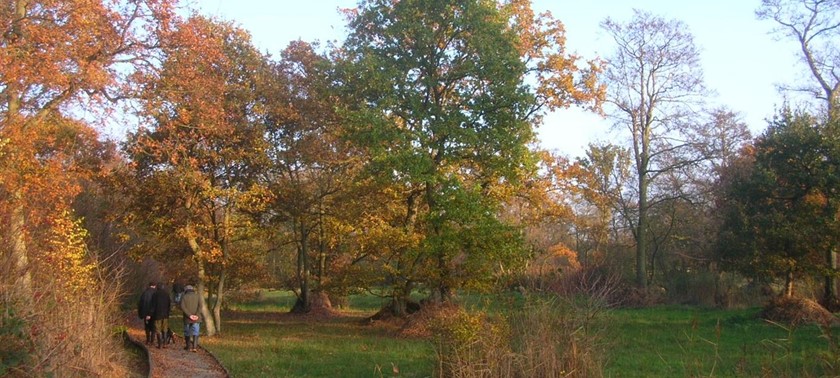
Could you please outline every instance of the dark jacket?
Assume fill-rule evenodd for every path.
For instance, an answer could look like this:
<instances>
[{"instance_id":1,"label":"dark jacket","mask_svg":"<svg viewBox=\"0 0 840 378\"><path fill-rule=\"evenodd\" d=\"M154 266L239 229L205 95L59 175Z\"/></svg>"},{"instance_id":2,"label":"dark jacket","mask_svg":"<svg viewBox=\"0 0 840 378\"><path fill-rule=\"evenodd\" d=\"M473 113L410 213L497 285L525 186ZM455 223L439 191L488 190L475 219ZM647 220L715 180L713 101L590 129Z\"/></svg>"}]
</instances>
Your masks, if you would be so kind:
<instances>
[{"instance_id":1,"label":"dark jacket","mask_svg":"<svg viewBox=\"0 0 840 378\"><path fill-rule=\"evenodd\" d=\"M152 316L152 297L156 290L151 287L147 287L145 291L142 293L138 302L138 317L143 319L147 316Z\"/></svg>"},{"instance_id":2,"label":"dark jacket","mask_svg":"<svg viewBox=\"0 0 840 378\"><path fill-rule=\"evenodd\" d=\"M199 296L197 292L193 290L187 290L182 297L180 303L180 307L184 315L184 323L190 323L199 322L201 321ZM196 315L200 316L198 321L190 321L189 318L190 315Z\"/></svg>"},{"instance_id":3,"label":"dark jacket","mask_svg":"<svg viewBox=\"0 0 840 378\"><path fill-rule=\"evenodd\" d=\"M174 298L175 303L180 303L180 299L183 295L185 291L185 285L181 283L176 282L173 286L173 290Z\"/></svg>"},{"instance_id":4,"label":"dark jacket","mask_svg":"<svg viewBox=\"0 0 840 378\"><path fill-rule=\"evenodd\" d=\"M167 290L162 287L158 287L155 291L152 297L152 319L155 320L166 319L170 317L171 301L170 296Z\"/></svg>"}]
</instances>

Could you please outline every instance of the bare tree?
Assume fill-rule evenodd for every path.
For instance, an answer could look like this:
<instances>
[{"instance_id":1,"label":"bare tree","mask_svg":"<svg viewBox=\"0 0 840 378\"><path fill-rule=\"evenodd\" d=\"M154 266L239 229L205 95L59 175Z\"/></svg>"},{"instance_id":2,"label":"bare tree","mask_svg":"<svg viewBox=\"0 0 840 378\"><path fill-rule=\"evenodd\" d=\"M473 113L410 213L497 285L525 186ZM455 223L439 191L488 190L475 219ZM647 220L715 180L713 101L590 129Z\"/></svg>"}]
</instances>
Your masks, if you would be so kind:
<instances>
[{"instance_id":1,"label":"bare tree","mask_svg":"<svg viewBox=\"0 0 840 378\"><path fill-rule=\"evenodd\" d=\"M700 105L706 92L699 60L699 52L686 25L678 20L667 20L636 9L633 17L628 23L620 23L608 18L601 25L615 40L616 48L604 76L608 87L607 110L617 128L626 128L630 139L630 147L635 169L636 185L631 196L622 207L626 219L630 222L636 242L636 283L642 290L647 287L646 265L650 239L649 232L649 210L658 201L651 193L652 184L664 173L672 172L692 164L698 160L688 157L696 150L684 136L684 127L694 115L694 105Z\"/></svg>"},{"instance_id":2,"label":"bare tree","mask_svg":"<svg viewBox=\"0 0 840 378\"><path fill-rule=\"evenodd\" d=\"M756 13L759 19L769 19L778 23L775 33L795 39L799 45L802 55L801 57L806 64L814 80L809 84L791 89L811 94L816 98L825 102L827 112L830 117L838 117L838 102L840 102L840 51L837 47L837 42L840 35L840 0L762 0L762 4Z\"/></svg>"}]
</instances>

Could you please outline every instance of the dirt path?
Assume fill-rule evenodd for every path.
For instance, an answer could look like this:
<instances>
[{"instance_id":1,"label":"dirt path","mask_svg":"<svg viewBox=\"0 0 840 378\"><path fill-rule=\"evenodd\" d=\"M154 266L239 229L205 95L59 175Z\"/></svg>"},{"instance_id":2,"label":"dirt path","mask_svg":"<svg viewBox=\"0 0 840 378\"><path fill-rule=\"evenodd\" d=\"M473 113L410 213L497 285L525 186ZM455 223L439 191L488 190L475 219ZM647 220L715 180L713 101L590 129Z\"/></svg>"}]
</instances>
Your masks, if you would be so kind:
<instances>
[{"instance_id":1,"label":"dirt path","mask_svg":"<svg viewBox=\"0 0 840 378\"><path fill-rule=\"evenodd\" d=\"M182 335L178 337L175 345L170 344L165 348L159 349L153 346L143 346L145 339L142 322L134 317L128 324L128 335L134 342L147 348L150 354L151 364L151 378L180 378L184 377L199 378L227 378L228 374L215 358L204 349L199 347L197 353L183 350L184 344Z\"/></svg>"}]
</instances>

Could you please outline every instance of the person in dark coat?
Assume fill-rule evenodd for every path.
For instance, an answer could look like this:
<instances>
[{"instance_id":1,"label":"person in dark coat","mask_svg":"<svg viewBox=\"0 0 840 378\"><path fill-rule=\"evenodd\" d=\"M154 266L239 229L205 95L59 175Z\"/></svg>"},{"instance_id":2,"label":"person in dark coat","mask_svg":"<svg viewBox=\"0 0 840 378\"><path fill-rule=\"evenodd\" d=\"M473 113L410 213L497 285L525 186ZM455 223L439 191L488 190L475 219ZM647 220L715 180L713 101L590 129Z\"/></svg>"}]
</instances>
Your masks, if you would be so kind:
<instances>
[{"instance_id":1,"label":"person in dark coat","mask_svg":"<svg viewBox=\"0 0 840 378\"><path fill-rule=\"evenodd\" d=\"M180 280L176 280L173 285L173 288L174 300L176 304L180 304L180 300L185 290L185 285Z\"/></svg>"},{"instance_id":2,"label":"person in dark coat","mask_svg":"<svg viewBox=\"0 0 840 378\"><path fill-rule=\"evenodd\" d=\"M165 347L166 335L169 330L168 320L170 315L171 303L169 292L165 289L164 284L159 283L152 297L152 318L154 322L155 332L157 340L157 347L160 348Z\"/></svg>"},{"instance_id":3,"label":"person in dark coat","mask_svg":"<svg viewBox=\"0 0 840 378\"><path fill-rule=\"evenodd\" d=\"M199 295L191 285L185 286L185 292L180 302L180 308L183 313L185 346L185 350L197 351L198 340L201 317L200 313L201 307L201 303Z\"/></svg>"},{"instance_id":4,"label":"person in dark coat","mask_svg":"<svg viewBox=\"0 0 840 378\"><path fill-rule=\"evenodd\" d=\"M152 318L152 297L156 290L156 285L154 282L150 282L148 286L143 293L142 293L138 302L138 317L144 321L144 329L146 336L146 344L149 345L154 341L154 332L155 334L154 322Z\"/></svg>"}]
</instances>

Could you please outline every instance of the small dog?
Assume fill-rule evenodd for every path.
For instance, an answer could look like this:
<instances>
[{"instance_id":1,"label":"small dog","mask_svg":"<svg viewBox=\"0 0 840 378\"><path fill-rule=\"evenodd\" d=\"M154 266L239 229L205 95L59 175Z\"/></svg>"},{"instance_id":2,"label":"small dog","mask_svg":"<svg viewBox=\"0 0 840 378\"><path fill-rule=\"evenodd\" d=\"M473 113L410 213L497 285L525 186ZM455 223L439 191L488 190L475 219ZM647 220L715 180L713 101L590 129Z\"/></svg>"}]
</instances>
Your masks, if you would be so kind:
<instances>
[{"instance_id":1,"label":"small dog","mask_svg":"<svg viewBox=\"0 0 840 378\"><path fill-rule=\"evenodd\" d=\"M175 344L177 335L175 335L173 331L170 329L168 329L165 334L164 343L167 344Z\"/></svg>"}]
</instances>

